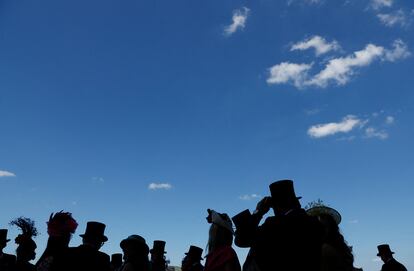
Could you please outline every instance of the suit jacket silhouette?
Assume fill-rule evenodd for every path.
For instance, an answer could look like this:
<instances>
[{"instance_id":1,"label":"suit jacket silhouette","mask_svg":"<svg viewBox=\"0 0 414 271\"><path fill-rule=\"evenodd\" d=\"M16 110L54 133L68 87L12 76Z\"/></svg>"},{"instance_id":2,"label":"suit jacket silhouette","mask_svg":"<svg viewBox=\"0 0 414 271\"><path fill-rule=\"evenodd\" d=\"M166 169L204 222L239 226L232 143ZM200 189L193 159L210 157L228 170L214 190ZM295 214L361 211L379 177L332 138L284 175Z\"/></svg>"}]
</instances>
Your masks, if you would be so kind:
<instances>
[{"instance_id":1,"label":"suit jacket silhouette","mask_svg":"<svg viewBox=\"0 0 414 271\"><path fill-rule=\"evenodd\" d=\"M10 271L14 270L15 265L16 261L16 256L4 253L0 255L0 270L3 271Z\"/></svg>"},{"instance_id":2,"label":"suit jacket silhouette","mask_svg":"<svg viewBox=\"0 0 414 271\"><path fill-rule=\"evenodd\" d=\"M86 245L81 245L77 247L73 247L69 248L60 255L57 256L52 266L51 270L56 271L110 271L110 257L106 254Z\"/></svg>"},{"instance_id":3,"label":"suit jacket silhouette","mask_svg":"<svg viewBox=\"0 0 414 271\"><path fill-rule=\"evenodd\" d=\"M407 269L400 263L393 258L383 264L381 271L407 271Z\"/></svg>"},{"instance_id":4,"label":"suit jacket silhouette","mask_svg":"<svg viewBox=\"0 0 414 271\"><path fill-rule=\"evenodd\" d=\"M263 224L258 226L262 217L256 214L246 217L247 221L241 223L243 226L236 230L236 235L235 242L237 246L244 247L251 247L248 257L252 257L261 271L319 271L323 233L323 229L319 222L316 218L308 216L303 209L294 209L284 214L267 218ZM248 266L244 266L244 269L248 268Z\"/></svg>"}]
</instances>

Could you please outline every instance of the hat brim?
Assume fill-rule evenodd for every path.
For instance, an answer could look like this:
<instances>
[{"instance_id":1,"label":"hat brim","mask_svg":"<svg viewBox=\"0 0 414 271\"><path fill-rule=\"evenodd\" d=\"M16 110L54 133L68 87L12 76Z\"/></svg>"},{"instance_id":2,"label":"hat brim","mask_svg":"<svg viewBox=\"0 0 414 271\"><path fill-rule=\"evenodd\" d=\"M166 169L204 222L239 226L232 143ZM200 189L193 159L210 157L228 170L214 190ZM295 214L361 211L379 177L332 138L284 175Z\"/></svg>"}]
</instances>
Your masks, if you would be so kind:
<instances>
[{"instance_id":1,"label":"hat brim","mask_svg":"<svg viewBox=\"0 0 414 271\"><path fill-rule=\"evenodd\" d=\"M108 239L105 235L101 236L93 236L89 235L90 237L94 238L99 239L103 242L109 241L108 240ZM83 238L86 237L88 237L88 235L83 234L78 235Z\"/></svg>"},{"instance_id":2,"label":"hat brim","mask_svg":"<svg viewBox=\"0 0 414 271\"><path fill-rule=\"evenodd\" d=\"M380 253L377 254L377 256L381 256L382 254ZM391 251L390 253L392 254L395 254L394 252ZM384 253L383 254L384 254Z\"/></svg>"},{"instance_id":3,"label":"hat brim","mask_svg":"<svg viewBox=\"0 0 414 271\"><path fill-rule=\"evenodd\" d=\"M201 256L200 255L199 260L202 260L204 258ZM188 252L184 254L187 256L190 254Z\"/></svg>"},{"instance_id":4,"label":"hat brim","mask_svg":"<svg viewBox=\"0 0 414 271\"><path fill-rule=\"evenodd\" d=\"M317 206L311 208L306 211L308 215L313 216L318 216L324 214L330 215L335 221L337 225L339 225L342 219L340 213L336 210L330 207L324 206Z\"/></svg>"}]
</instances>

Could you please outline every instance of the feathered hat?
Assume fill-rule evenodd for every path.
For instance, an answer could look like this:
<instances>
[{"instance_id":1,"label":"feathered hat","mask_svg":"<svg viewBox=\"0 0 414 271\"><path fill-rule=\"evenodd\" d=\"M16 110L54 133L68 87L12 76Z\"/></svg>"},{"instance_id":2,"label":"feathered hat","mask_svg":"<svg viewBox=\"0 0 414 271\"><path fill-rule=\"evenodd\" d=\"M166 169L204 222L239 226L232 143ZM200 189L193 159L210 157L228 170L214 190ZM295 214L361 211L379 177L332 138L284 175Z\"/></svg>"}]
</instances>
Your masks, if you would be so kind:
<instances>
[{"instance_id":1,"label":"feathered hat","mask_svg":"<svg viewBox=\"0 0 414 271\"><path fill-rule=\"evenodd\" d=\"M61 211L54 214L54 213L51 214L48 222L47 223L47 231L50 237L58 237L65 236L69 234L73 234L76 230L78 224L74 218L73 218L71 213Z\"/></svg>"},{"instance_id":2,"label":"feathered hat","mask_svg":"<svg viewBox=\"0 0 414 271\"><path fill-rule=\"evenodd\" d=\"M36 245L32 238L37 236L38 232L35 226L35 222L29 218L24 217L20 217L8 223L10 224L10 225L19 227L22 232L22 233L18 235L15 239L15 243L19 245L25 245L30 247L34 249L36 248Z\"/></svg>"}]
</instances>

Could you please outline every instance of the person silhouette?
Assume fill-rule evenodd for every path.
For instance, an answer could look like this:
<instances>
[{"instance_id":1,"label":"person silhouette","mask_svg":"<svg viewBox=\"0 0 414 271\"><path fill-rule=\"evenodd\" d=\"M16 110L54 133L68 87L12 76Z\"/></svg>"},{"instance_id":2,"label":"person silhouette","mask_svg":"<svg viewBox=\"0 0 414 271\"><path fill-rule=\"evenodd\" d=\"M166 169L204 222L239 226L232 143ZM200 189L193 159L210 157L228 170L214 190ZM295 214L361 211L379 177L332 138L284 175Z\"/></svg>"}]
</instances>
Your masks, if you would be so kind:
<instances>
[{"instance_id":1,"label":"person silhouette","mask_svg":"<svg viewBox=\"0 0 414 271\"><path fill-rule=\"evenodd\" d=\"M122 248L124 255L124 263L120 271L150 271L150 264L148 256L149 252L149 248L144 238L138 235L130 235L129 237L121 241L120 246Z\"/></svg>"},{"instance_id":2,"label":"person silhouette","mask_svg":"<svg viewBox=\"0 0 414 271\"><path fill-rule=\"evenodd\" d=\"M184 271L203 271L204 268L202 264L201 265L202 255L203 249L196 246L190 246L189 251L184 255L187 255L183 258L182 263L181 270Z\"/></svg>"},{"instance_id":3,"label":"person silhouette","mask_svg":"<svg viewBox=\"0 0 414 271\"><path fill-rule=\"evenodd\" d=\"M321 271L329 271L333 270L338 271L354 271L353 263L354 259L351 249L345 241L343 236L340 232L339 227L341 220L341 216L338 211L330 207L322 205L318 205L307 210L308 215L316 217L320 221L324 228L324 238L322 247L321 262Z\"/></svg>"},{"instance_id":4,"label":"person silhouette","mask_svg":"<svg viewBox=\"0 0 414 271\"><path fill-rule=\"evenodd\" d=\"M106 225L100 222L90 221L87 225L85 233L80 235L82 238L82 244L77 247L70 247L63 252L51 265L51 270L56 271L110 271L110 256L100 251L99 250L108 239L104 234Z\"/></svg>"},{"instance_id":5,"label":"person silhouette","mask_svg":"<svg viewBox=\"0 0 414 271\"><path fill-rule=\"evenodd\" d=\"M13 271L15 266L16 261L16 257L13 255L7 254L3 252L3 250L7 245L7 243L11 240L7 238L8 229L0 229L0 270L3 271Z\"/></svg>"},{"instance_id":6,"label":"person silhouette","mask_svg":"<svg viewBox=\"0 0 414 271\"><path fill-rule=\"evenodd\" d=\"M150 260L151 266L151 271L166 271L168 267L167 264L165 257L166 252L165 249L166 242L162 240L155 240L153 243L153 247L150 251L151 257L151 262Z\"/></svg>"},{"instance_id":7,"label":"person silhouette","mask_svg":"<svg viewBox=\"0 0 414 271\"><path fill-rule=\"evenodd\" d=\"M44 252L37 262L36 267L37 271L49 271L54 260L56 256L62 253L68 248L70 240L78 225L75 219L73 218L71 213L60 211L55 214L51 214L47 223L47 231L49 236L46 248Z\"/></svg>"},{"instance_id":8,"label":"person silhouette","mask_svg":"<svg viewBox=\"0 0 414 271\"><path fill-rule=\"evenodd\" d=\"M393 256L394 252L392 252L388 244L382 244L377 246L378 252L377 256L379 256L384 263L382 267L381 271L407 271L407 270L404 265L403 265L396 260L395 260Z\"/></svg>"},{"instance_id":9,"label":"person silhouette","mask_svg":"<svg viewBox=\"0 0 414 271\"><path fill-rule=\"evenodd\" d=\"M232 224L231 220L227 214L223 213L219 213L213 210L208 209L208 215L207 220L211 225L209 231L209 238L207 248L207 253L205 266L204 271L240 271L241 269L239 261L236 253L232 247L233 237L233 231Z\"/></svg>"},{"instance_id":10,"label":"person silhouette","mask_svg":"<svg viewBox=\"0 0 414 271\"><path fill-rule=\"evenodd\" d=\"M269 186L271 197L264 197L257 205L254 214L249 214L245 211L245 215L239 217L240 223L245 227L236 230L236 245L243 247L251 247L250 260L254 259L255 267L250 269L265 271L283 271L287 270L292 271L319 271L323 234L323 230L322 226L316 218L308 216L303 208L302 209L299 201L300 197L296 197L292 180L280 180L273 183ZM271 208L274 210L275 215L267 218L263 224L259 226L260 221Z\"/></svg>"},{"instance_id":11,"label":"person silhouette","mask_svg":"<svg viewBox=\"0 0 414 271\"><path fill-rule=\"evenodd\" d=\"M20 271L35 271L36 269L34 265L29 262L35 259L36 254L35 251L37 247L36 243L34 242L33 237L37 236L37 230L34 222L30 218L20 217L10 222L10 225L14 225L19 227L22 232L15 238L15 242L18 246L16 250L16 261L15 270Z\"/></svg>"},{"instance_id":12,"label":"person silhouette","mask_svg":"<svg viewBox=\"0 0 414 271\"><path fill-rule=\"evenodd\" d=\"M122 253L115 253L111 255L111 260L110 264L111 268L111 271L119 271L121 268L123 264L123 257Z\"/></svg>"}]
</instances>

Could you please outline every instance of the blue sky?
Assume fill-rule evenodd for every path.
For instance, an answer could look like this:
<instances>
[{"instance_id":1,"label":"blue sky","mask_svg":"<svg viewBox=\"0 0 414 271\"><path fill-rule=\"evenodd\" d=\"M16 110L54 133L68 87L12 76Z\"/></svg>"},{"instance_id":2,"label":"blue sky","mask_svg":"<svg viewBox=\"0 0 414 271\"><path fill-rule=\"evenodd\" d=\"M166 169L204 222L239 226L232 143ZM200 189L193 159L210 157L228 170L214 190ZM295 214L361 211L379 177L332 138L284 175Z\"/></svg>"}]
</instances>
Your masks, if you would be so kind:
<instances>
[{"instance_id":1,"label":"blue sky","mask_svg":"<svg viewBox=\"0 0 414 271\"><path fill-rule=\"evenodd\" d=\"M412 121L414 110L413 45L414 5L411 1L393 0L335 1L312 0L204 1L79 1L0 1L0 141L1 227L7 227L10 220L21 215L34 218L40 230L38 255L43 251L47 236L45 223L50 213L62 210L71 211L80 224L77 234L83 233L88 219L106 222L109 241L102 250L109 253L120 251L119 242L130 234L141 234L150 245L154 239L167 240L167 256L173 264L178 264L191 243L205 248L208 232L205 209L211 208L234 215L246 208L253 210L260 197L268 194L268 186L273 180L292 178L303 204L320 198L343 214L341 227L346 239L354 248L356 265L368 270L380 270L381 263L376 260L377 244L389 243L396 252L396 257L410 269L414 268L412 244L414 240L412 212L414 187L413 144L414 128ZM71 244L78 245L81 239L75 235ZM246 251L237 250L242 262ZM15 245L11 242L6 251L14 251ZM17 234L16 229L10 228L11 238Z\"/></svg>"}]
</instances>

